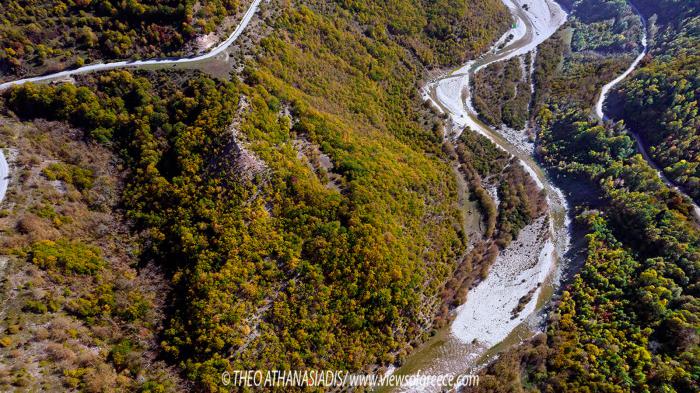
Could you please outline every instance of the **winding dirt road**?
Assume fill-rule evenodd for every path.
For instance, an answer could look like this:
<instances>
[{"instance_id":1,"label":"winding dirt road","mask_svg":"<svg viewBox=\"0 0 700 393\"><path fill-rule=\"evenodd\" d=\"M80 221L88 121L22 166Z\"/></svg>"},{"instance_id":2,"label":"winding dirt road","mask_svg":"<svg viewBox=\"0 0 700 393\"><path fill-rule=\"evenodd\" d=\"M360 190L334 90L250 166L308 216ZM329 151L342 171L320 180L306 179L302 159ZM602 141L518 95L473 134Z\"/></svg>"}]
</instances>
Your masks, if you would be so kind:
<instances>
[{"instance_id":1,"label":"winding dirt road","mask_svg":"<svg viewBox=\"0 0 700 393\"><path fill-rule=\"evenodd\" d=\"M131 60L104 63L92 64L75 69L44 75L15 80L0 84L0 91L16 86L31 82L47 82L70 77L76 75L94 72L124 68L135 68L153 65L165 65L184 64L200 62L214 58L224 52L229 46L235 42L248 25L254 15L257 11L262 0L254 0L244 14L242 19L228 38L210 51L201 55L191 57L169 58L161 58L146 60L129 61ZM3 201L7 188L9 180L9 167L3 152L0 149L0 203Z\"/></svg>"},{"instance_id":2,"label":"winding dirt road","mask_svg":"<svg viewBox=\"0 0 700 393\"><path fill-rule=\"evenodd\" d=\"M222 53L234 42L235 42L247 26L256 12L262 0L254 0L231 35L224 41L210 51L201 55L190 57L168 58L161 58L146 60L129 60L106 63L93 64L70 70L39 76L21 79L0 84L0 91L16 85L19 85L30 82L46 82L70 77L76 75L94 72L124 68L136 68L145 66L160 65L190 64L200 62L214 58Z\"/></svg>"},{"instance_id":3,"label":"winding dirt road","mask_svg":"<svg viewBox=\"0 0 700 393\"><path fill-rule=\"evenodd\" d=\"M643 25L641 42L642 46L642 50L639 54L625 71L613 80L603 86L595 107L595 115L602 121L606 121L610 120L604 110L605 102L610 91L633 72L648 52L647 21L638 9L629 1L630 6L640 19ZM657 173L661 181L666 184L669 188L674 190L683 195L692 206L695 220L700 222L700 208L688 194L683 190L673 181L666 176L663 170L649 155L639 135L630 129L628 131L635 141L638 151L647 162Z\"/></svg>"}]
</instances>

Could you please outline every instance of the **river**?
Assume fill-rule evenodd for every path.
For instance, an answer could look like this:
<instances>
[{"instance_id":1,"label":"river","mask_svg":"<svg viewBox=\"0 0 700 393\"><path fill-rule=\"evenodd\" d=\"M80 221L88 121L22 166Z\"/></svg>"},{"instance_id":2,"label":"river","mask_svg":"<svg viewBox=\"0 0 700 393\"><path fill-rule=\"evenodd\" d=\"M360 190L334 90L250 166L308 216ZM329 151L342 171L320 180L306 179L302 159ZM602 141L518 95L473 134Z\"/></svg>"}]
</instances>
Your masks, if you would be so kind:
<instances>
[{"instance_id":1,"label":"river","mask_svg":"<svg viewBox=\"0 0 700 393\"><path fill-rule=\"evenodd\" d=\"M500 49L492 50L476 60L469 62L453 73L432 83L428 88L428 96L440 107L449 113L456 139L465 127L485 136L501 148L519 159L523 167L546 192L549 209L548 219L537 220L523 229L516 240L500 253L490 271L489 276L468 294L466 302L456 310L456 317L451 327L451 334L464 343L478 342L490 348L506 339L513 331L530 317L543 302L537 300L543 293L552 293L544 286L537 288L548 281L552 285L557 280L551 280L551 276L556 273L555 266L560 262L568 249L570 241L568 206L561 190L552 183L544 170L532 156L533 148L525 139L517 143L506 137L501 130L488 126L482 122L472 104L470 81L476 72L492 63L509 59L535 50L537 46L551 36L566 21L566 14L557 3L550 0L527 1L521 0L505 0L516 21L516 31L505 33L514 35L509 44ZM511 312L520 299L535 289L535 294L516 318L512 318Z\"/></svg>"},{"instance_id":2,"label":"river","mask_svg":"<svg viewBox=\"0 0 700 393\"><path fill-rule=\"evenodd\" d=\"M552 0L525 1L521 0L503 0L516 22L516 27L507 33L486 53L445 76L428 83L423 90L423 97L449 116L451 131L445 138L458 138L461 132L477 132L517 158L540 186L546 190L549 206L548 227L544 238L536 227L544 224L540 219L522 230L517 240L500 253L487 278L469 292L465 303L454 311L456 315L449 329L444 329L415 352L396 373L405 374L420 372L424 374L461 373L473 371L487 363L499 350L529 337L541 324L543 316L538 310L548 301L557 285L567 262L564 258L569 247L571 235L568 207L562 192L551 182L543 168L533 159L534 146L524 138L514 138L512 130L490 127L480 120L472 102L470 81L476 72L490 64L530 52L535 57L537 46L552 35L566 21L566 13ZM642 51L622 74L604 86L595 107L595 112L601 120L608 120L602 108L609 91L633 72L648 51L646 21L634 5L629 3L643 22ZM648 156L639 138L632 134L644 159L656 169L661 179L668 186L681 192L663 173ZM517 318L511 319L511 308L530 290L535 289L535 294ZM404 391L432 391L423 387L407 387ZM700 219L700 208L693 204L696 216Z\"/></svg>"},{"instance_id":3,"label":"river","mask_svg":"<svg viewBox=\"0 0 700 393\"><path fill-rule=\"evenodd\" d=\"M515 140L501 131L481 122L472 104L470 81L475 73L487 65L535 51L538 45L551 36L566 20L566 14L558 4L551 0L504 0L515 21L515 27L509 31L487 52L477 59L470 61L451 73L427 84L423 90L423 97L449 116L450 126L445 138L456 139L465 128L485 136L502 149L519 159L522 166L546 193L549 207L548 214L525 227L511 244L499 254L487 277L468 293L466 302L455 310L455 318L449 328L441 331L409 357L405 365L395 372L399 374L421 373L426 374L464 373L484 365L500 346L517 343L529 337L542 323L539 311L551 296L559 280L571 239L567 203L560 189L555 186L533 157L534 146L524 138ZM522 310L514 319L512 311L528 293L533 294ZM403 391L432 391L425 387L405 387Z\"/></svg>"}]
</instances>

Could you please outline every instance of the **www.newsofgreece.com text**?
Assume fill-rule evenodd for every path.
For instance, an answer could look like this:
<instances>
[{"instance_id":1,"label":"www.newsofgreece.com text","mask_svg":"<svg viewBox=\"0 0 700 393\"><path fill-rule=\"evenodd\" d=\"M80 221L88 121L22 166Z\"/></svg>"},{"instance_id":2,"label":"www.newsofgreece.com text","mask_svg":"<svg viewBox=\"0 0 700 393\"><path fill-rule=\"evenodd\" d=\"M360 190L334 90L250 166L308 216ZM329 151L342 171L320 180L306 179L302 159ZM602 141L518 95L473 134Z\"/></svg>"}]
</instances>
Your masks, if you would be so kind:
<instances>
[{"instance_id":1,"label":"www.newsofgreece.com text","mask_svg":"<svg viewBox=\"0 0 700 393\"><path fill-rule=\"evenodd\" d=\"M480 376L471 374L429 374L419 371L414 374L405 374L401 375L393 374L378 375L374 374L356 374L340 370L235 370L231 372L226 371L222 373L222 382L224 386L235 387L261 388L272 387L315 387L319 388L364 387L469 387L478 386Z\"/></svg>"}]
</instances>

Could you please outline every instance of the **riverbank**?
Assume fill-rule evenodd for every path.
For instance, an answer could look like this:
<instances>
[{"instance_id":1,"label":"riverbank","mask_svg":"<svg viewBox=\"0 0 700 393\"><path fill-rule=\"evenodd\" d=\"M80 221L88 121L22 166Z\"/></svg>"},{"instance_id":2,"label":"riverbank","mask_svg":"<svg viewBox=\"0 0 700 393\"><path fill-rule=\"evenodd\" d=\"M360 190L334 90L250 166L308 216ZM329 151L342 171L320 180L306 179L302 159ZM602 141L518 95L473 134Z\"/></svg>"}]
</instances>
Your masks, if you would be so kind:
<instances>
[{"instance_id":1,"label":"riverbank","mask_svg":"<svg viewBox=\"0 0 700 393\"><path fill-rule=\"evenodd\" d=\"M489 349L503 340L534 311L543 283L554 267L554 247L549 234L549 225L546 215L536 220L521 230L516 240L503 250L490 270L487 278L469 292L467 301L455 311L456 317L451 326L451 333L464 343L480 344Z\"/></svg>"},{"instance_id":2,"label":"riverbank","mask_svg":"<svg viewBox=\"0 0 700 393\"><path fill-rule=\"evenodd\" d=\"M462 373L477 369L488 361L489 349L505 341L516 343L530 336L539 327L529 321L551 296L561 274L560 268L570 243L568 208L562 192L550 182L547 175L532 156L533 148L524 141L521 146L513 145L503 134L480 121L471 103L470 79L475 72L491 63L506 60L532 51L558 29L566 21L566 14L558 4L548 0L529 2L504 0L515 20L514 28L504 34L489 51L477 59L468 62L448 75L428 83L422 90L423 97L441 112L448 115L449 129L445 136L447 140L456 140L463 130L480 133L501 149L518 158L523 167L541 189L546 191L550 213L531 223L520 231L517 239L499 253L487 277L467 294L466 302L453 312L455 318L448 330L444 329L414 353L396 373L407 374L421 370L427 373Z\"/></svg>"}]
</instances>

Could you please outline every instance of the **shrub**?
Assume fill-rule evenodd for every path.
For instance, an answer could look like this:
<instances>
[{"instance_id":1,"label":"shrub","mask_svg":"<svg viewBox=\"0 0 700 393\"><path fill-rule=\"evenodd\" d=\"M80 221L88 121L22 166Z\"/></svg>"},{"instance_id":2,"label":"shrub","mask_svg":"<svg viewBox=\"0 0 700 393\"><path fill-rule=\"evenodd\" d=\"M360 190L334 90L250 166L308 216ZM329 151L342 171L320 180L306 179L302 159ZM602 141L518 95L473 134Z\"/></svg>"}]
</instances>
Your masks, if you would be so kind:
<instances>
[{"instance_id":1,"label":"shrub","mask_svg":"<svg viewBox=\"0 0 700 393\"><path fill-rule=\"evenodd\" d=\"M12 339L9 337L7 336L0 339L0 346L5 348L10 346L12 343Z\"/></svg>"},{"instance_id":2,"label":"shrub","mask_svg":"<svg viewBox=\"0 0 700 393\"><path fill-rule=\"evenodd\" d=\"M101 251L96 247L85 244L79 241L58 240L58 241L43 240L35 243L31 247L29 255L31 262L44 269L49 270L53 270L58 269L65 273L82 274L94 275L98 271L104 266L104 261L101 255Z\"/></svg>"},{"instance_id":3,"label":"shrub","mask_svg":"<svg viewBox=\"0 0 700 393\"><path fill-rule=\"evenodd\" d=\"M61 180L76 187L80 191L92 188L94 181L94 174L92 170L79 167L75 165L60 163L54 163L43 169L43 174L50 180Z\"/></svg>"},{"instance_id":4,"label":"shrub","mask_svg":"<svg viewBox=\"0 0 700 393\"><path fill-rule=\"evenodd\" d=\"M121 341L114 346L109 353L108 358L114 365L117 370L122 370L128 368L136 368L132 366L135 361L134 357L132 354L133 349L133 345L130 341L125 339Z\"/></svg>"},{"instance_id":5,"label":"shrub","mask_svg":"<svg viewBox=\"0 0 700 393\"><path fill-rule=\"evenodd\" d=\"M29 299L23 308L24 311L33 312L33 313L42 314L43 314L49 311L48 310L47 306L43 301L39 300L30 300Z\"/></svg>"}]
</instances>

